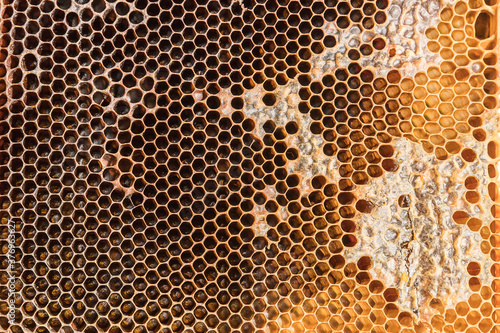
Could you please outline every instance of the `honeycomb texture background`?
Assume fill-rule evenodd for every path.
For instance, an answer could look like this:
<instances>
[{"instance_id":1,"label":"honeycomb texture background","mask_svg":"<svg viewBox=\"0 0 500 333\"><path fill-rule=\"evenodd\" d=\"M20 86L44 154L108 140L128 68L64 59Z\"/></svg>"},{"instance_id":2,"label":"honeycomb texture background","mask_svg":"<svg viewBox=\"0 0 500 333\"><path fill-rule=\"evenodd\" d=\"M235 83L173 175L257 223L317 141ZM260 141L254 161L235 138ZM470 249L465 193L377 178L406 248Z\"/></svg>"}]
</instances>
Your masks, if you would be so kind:
<instances>
[{"instance_id":1,"label":"honeycomb texture background","mask_svg":"<svg viewBox=\"0 0 500 333\"><path fill-rule=\"evenodd\" d=\"M360 65L360 59L391 50L383 34L355 47L346 47L349 65L324 73L318 81L311 74L313 59L339 46L337 36L325 33L324 26L333 24L340 32L354 26L371 32L386 23L390 0L314 1L310 0L228 1L3 0L1 6L0 73L0 188L1 211L0 330L8 332L369 332L497 332L500 266L482 267L476 262L468 263L470 298L451 307L434 298L430 304L438 313L426 321L419 321L412 312L397 305L398 291L371 277L371 257L348 263L342 251L357 244L356 216L371 213L374 204L362 198L363 188L373 179L398 170L392 141L399 136L416 142L441 161L457 155L466 165L479 158L476 150L459 138L464 135L488 144L490 202L497 201L496 167L498 145L484 129L497 107L496 1L488 0L459 1L442 8L438 25L425 31L429 49L443 60L409 78L395 69L382 76ZM323 154L339 161L339 178L334 182L321 175L306 180L286 169L301 154L288 140L300 130L294 120L281 127L271 120L263 123L264 136L256 136L258 121L245 115L244 92L263 86L262 102L271 108L280 99L279 88L294 80L300 85L298 110L311 119L309 130L324 139ZM483 239L481 251L494 262L500 261L498 220L481 221L459 208L452 217L457 224L466 225ZM8 323L8 221L15 222L15 321ZM466 179L466 200L472 205L479 202L478 179L472 174ZM477 275L486 270L493 283L484 286ZM225 99L230 101L231 113L220 112ZM500 212L493 203L490 210L496 219ZM257 229L259 216L264 218L264 229ZM402 197L398 205L405 209L408 198ZM312 190L302 191L302 182L308 182Z\"/></svg>"}]
</instances>

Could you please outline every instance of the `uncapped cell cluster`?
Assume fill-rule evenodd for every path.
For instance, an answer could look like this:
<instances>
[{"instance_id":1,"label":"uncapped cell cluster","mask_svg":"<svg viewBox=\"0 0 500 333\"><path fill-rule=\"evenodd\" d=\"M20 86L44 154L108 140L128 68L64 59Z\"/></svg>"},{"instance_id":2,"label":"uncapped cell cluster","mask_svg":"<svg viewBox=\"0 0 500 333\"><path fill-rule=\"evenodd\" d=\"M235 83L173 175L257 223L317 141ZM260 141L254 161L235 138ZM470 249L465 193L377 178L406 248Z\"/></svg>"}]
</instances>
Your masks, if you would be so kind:
<instances>
[{"instance_id":1,"label":"uncapped cell cluster","mask_svg":"<svg viewBox=\"0 0 500 333\"><path fill-rule=\"evenodd\" d=\"M426 326L442 332L491 332L500 284L484 285L477 276L485 269L475 262L468 264L470 298L451 307L436 299L430 304L437 312L428 323L416 320L413 313L398 306L399 291L371 277L372 260L368 255L349 263L343 255L343 249L357 245L357 216L371 213L375 205L362 197L363 186L386 173L399 171L392 139L400 136L421 144L426 152L444 160L455 154L468 164L479 158L473 148L464 145L459 135L471 135L478 143L488 140L483 115L496 108L497 77L495 45L496 3L490 0L459 1L441 11L439 24L426 30L429 51L439 53L443 61L408 79L396 69L381 77L360 65L360 59L389 49L385 37L374 32L386 23L390 0L241 0L125 0L4 0L1 5L0 48L0 191L2 231L0 314L7 314L7 263L4 248L8 220L16 222L16 323L0 318L1 330L13 332L135 332L260 332L426 332ZM256 136L257 120L246 116L243 93L262 86L261 101L270 108L281 99L278 88L294 82L300 85L298 111L311 119L309 130L323 139L322 153L339 162L339 178L334 182L321 174L307 180L288 170L287 164L298 159L300 151L289 143L300 127L294 120L278 127L271 119L262 123L263 137ZM345 50L350 63L313 80L311 60L339 47L339 38L323 29L327 25L343 32L355 26L373 33L375 38ZM452 219L480 234L485 244L481 249L495 261L500 260L496 219L487 225L459 209ZM478 181L472 174L465 182L468 203L479 202ZM491 163L489 197L497 199L496 169ZM491 141L488 150L490 160L498 158L498 145ZM224 96L229 96L231 113L221 112ZM492 276L500 276L500 266L491 267ZM302 182L310 184L310 191L303 191ZM399 203L404 209L408 202L403 198Z\"/></svg>"}]
</instances>

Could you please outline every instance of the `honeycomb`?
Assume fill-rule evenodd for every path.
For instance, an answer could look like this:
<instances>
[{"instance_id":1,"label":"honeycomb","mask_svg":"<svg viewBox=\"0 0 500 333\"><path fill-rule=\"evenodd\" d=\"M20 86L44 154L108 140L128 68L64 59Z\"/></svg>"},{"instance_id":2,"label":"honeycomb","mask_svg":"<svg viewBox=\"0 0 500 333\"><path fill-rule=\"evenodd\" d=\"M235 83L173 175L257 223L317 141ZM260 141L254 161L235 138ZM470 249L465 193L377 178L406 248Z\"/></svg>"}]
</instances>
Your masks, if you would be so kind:
<instances>
[{"instance_id":1,"label":"honeycomb","mask_svg":"<svg viewBox=\"0 0 500 333\"><path fill-rule=\"evenodd\" d=\"M5 332L196 332L317 333L336 332L500 332L500 214L497 166L500 156L498 132L498 3L493 0L138 0L3 0L0 5L0 331Z\"/></svg>"}]
</instances>

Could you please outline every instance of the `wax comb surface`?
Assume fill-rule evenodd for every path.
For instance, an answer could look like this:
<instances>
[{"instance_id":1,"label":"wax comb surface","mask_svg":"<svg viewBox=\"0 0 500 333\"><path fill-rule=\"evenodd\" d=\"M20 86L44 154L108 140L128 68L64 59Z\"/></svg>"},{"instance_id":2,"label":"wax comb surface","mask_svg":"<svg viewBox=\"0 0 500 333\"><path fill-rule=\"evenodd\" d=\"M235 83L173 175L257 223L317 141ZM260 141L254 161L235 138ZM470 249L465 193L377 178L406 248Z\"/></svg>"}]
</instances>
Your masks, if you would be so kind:
<instances>
[{"instance_id":1,"label":"wax comb surface","mask_svg":"<svg viewBox=\"0 0 500 333\"><path fill-rule=\"evenodd\" d=\"M196 0L1 0L0 13L0 332L132 332L261 333L392 332L498 332L500 297L500 216L496 167L500 154L498 139L498 5L496 0Z\"/></svg>"}]
</instances>

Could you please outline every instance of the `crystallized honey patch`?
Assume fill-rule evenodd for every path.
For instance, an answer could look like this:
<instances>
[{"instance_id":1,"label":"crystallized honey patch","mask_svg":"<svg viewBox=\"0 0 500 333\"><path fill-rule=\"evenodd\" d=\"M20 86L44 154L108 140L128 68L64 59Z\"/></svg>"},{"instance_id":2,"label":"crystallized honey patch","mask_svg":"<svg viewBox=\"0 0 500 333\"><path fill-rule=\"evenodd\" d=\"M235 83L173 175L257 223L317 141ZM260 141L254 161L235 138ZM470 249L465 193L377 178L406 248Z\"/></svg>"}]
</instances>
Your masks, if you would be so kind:
<instances>
[{"instance_id":1,"label":"crystallized honey patch","mask_svg":"<svg viewBox=\"0 0 500 333\"><path fill-rule=\"evenodd\" d=\"M0 331L12 333L74 332L193 333L461 332L472 333L500 332L500 215L497 167L500 157L498 114L498 0L1 0L0 13Z\"/></svg>"}]
</instances>

